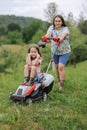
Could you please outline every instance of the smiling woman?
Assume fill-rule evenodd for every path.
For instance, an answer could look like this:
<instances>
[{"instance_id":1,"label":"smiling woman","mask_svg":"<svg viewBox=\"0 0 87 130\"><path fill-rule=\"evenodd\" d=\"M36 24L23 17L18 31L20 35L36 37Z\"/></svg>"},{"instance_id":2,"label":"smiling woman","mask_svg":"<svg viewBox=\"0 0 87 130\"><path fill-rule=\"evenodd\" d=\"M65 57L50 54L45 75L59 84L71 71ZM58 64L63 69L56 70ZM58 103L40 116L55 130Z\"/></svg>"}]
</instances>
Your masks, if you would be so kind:
<instances>
[{"instance_id":1,"label":"smiling woman","mask_svg":"<svg viewBox=\"0 0 87 130\"><path fill-rule=\"evenodd\" d=\"M58 84L59 90L63 90L62 89L64 86L66 78L65 75L65 65L66 65L69 58L71 52L71 48L69 42L69 29L66 24L64 18L60 15L56 15L53 20L53 24L48 28L46 35L42 37L43 42L44 40L44 39L52 37L52 39L50 41L51 45L51 49L52 57L54 61L56 71L57 75L58 82L59 82Z\"/></svg>"}]
</instances>

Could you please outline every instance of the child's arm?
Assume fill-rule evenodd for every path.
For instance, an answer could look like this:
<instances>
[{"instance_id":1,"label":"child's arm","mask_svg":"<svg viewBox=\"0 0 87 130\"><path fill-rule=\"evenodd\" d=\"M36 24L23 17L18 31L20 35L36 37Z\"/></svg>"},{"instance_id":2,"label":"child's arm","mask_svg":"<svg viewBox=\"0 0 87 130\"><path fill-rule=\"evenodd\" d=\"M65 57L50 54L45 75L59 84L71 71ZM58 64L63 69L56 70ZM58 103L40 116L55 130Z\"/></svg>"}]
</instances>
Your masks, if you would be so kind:
<instances>
[{"instance_id":1,"label":"child's arm","mask_svg":"<svg viewBox=\"0 0 87 130\"><path fill-rule=\"evenodd\" d=\"M38 54L36 58L32 64L32 65L36 66L40 64L41 64L42 59L39 54Z\"/></svg>"},{"instance_id":2,"label":"child's arm","mask_svg":"<svg viewBox=\"0 0 87 130\"><path fill-rule=\"evenodd\" d=\"M31 65L31 57L30 53L28 53L26 59L26 64Z\"/></svg>"}]
</instances>

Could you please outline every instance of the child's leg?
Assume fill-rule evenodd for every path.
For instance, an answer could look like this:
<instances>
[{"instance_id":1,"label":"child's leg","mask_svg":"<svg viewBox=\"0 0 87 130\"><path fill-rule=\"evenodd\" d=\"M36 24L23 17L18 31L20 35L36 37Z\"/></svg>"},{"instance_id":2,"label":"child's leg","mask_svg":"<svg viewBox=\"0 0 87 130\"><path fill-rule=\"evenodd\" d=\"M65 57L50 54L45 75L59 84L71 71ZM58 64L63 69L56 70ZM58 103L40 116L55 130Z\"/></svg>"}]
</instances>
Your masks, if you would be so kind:
<instances>
[{"instance_id":1,"label":"child's leg","mask_svg":"<svg viewBox=\"0 0 87 130\"><path fill-rule=\"evenodd\" d=\"M29 70L29 66L26 64L24 67L24 83L27 83L29 79L29 72L30 74Z\"/></svg>"},{"instance_id":2,"label":"child's leg","mask_svg":"<svg viewBox=\"0 0 87 130\"><path fill-rule=\"evenodd\" d=\"M29 77L29 66L26 64L24 67L24 77Z\"/></svg>"},{"instance_id":3,"label":"child's leg","mask_svg":"<svg viewBox=\"0 0 87 130\"><path fill-rule=\"evenodd\" d=\"M32 66L31 69L30 78L29 83L32 83L34 79L37 74L37 68L34 66Z\"/></svg>"},{"instance_id":4,"label":"child's leg","mask_svg":"<svg viewBox=\"0 0 87 130\"><path fill-rule=\"evenodd\" d=\"M37 72L37 68L34 66L32 66L31 69L30 78L34 78L36 76Z\"/></svg>"}]
</instances>

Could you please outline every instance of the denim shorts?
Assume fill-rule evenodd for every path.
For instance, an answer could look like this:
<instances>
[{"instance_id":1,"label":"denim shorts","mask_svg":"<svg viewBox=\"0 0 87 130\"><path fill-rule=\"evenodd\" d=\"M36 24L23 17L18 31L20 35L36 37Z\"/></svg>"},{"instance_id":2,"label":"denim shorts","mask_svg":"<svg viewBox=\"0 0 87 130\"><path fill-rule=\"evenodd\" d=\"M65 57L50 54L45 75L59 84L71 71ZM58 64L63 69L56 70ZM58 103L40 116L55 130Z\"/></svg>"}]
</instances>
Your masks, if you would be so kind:
<instances>
[{"instance_id":1,"label":"denim shorts","mask_svg":"<svg viewBox=\"0 0 87 130\"><path fill-rule=\"evenodd\" d=\"M43 74L44 73L37 72L37 75L35 76L34 81L39 81L41 78L42 80Z\"/></svg>"},{"instance_id":2,"label":"denim shorts","mask_svg":"<svg viewBox=\"0 0 87 130\"><path fill-rule=\"evenodd\" d=\"M53 57L55 65L56 64L57 64L61 63L65 65L67 62L69 58L71 53L70 52L62 55L54 55Z\"/></svg>"}]
</instances>

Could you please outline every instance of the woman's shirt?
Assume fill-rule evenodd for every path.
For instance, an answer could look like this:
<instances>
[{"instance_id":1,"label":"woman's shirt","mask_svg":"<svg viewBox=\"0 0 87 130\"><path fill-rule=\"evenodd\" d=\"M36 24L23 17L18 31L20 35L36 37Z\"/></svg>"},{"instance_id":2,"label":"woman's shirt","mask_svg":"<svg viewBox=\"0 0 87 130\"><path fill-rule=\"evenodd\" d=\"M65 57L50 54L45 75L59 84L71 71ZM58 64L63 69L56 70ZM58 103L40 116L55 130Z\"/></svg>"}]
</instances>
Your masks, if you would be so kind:
<instances>
[{"instance_id":1,"label":"woman's shirt","mask_svg":"<svg viewBox=\"0 0 87 130\"><path fill-rule=\"evenodd\" d=\"M60 30L56 30L52 24L48 29L47 34L51 32L51 37L54 38L52 37L56 36L60 38L63 34L67 33L65 34L68 34L65 39L61 42L60 41L60 45L58 47L56 43L56 41L55 43L52 39L51 41L50 39L51 45L52 54L60 55L65 54L69 52L71 52L71 48L69 42L69 31L68 27L64 27L63 25L63 28L62 26Z\"/></svg>"}]
</instances>

